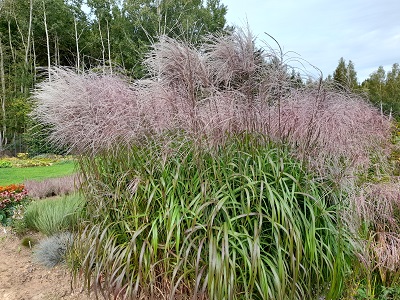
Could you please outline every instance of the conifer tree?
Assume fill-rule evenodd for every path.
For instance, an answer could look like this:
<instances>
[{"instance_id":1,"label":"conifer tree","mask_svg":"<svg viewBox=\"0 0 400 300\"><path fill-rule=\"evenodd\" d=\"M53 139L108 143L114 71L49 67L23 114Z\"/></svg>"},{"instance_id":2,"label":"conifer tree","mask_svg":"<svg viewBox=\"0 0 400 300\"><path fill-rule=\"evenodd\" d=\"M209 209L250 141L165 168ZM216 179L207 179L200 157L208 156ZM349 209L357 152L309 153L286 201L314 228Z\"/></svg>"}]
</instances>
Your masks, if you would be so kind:
<instances>
[{"instance_id":1,"label":"conifer tree","mask_svg":"<svg viewBox=\"0 0 400 300\"><path fill-rule=\"evenodd\" d=\"M357 74L355 70L354 64L350 59L348 64L346 64L346 62L342 56L339 61L338 65L333 74L333 81L337 86L339 89L343 89L352 91L356 91L359 87L357 78Z\"/></svg>"},{"instance_id":2,"label":"conifer tree","mask_svg":"<svg viewBox=\"0 0 400 300\"><path fill-rule=\"evenodd\" d=\"M347 82L346 73L347 75L347 70L346 63L343 57L341 57L339 61L338 65L333 74L333 79L336 84L341 87L346 87Z\"/></svg>"}]
</instances>

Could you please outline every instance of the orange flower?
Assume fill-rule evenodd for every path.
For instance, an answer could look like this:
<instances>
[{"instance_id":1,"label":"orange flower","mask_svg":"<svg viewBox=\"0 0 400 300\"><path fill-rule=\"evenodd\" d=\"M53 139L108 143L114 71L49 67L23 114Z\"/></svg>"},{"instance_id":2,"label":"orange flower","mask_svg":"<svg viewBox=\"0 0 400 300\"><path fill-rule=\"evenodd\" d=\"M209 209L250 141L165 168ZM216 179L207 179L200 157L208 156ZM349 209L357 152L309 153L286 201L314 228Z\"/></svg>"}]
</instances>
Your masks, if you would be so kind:
<instances>
[{"instance_id":1,"label":"orange flower","mask_svg":"<svg viewBox=\"0 0 400 300\"><path fill-rule=\"evenodd\" d=\"M24 185L22 184L10 184L12 185L4 186L0 186L0 193L7 191L10 192L16 192L18 193L23 191L24 189Z\"/></svg>"}]
</instances>

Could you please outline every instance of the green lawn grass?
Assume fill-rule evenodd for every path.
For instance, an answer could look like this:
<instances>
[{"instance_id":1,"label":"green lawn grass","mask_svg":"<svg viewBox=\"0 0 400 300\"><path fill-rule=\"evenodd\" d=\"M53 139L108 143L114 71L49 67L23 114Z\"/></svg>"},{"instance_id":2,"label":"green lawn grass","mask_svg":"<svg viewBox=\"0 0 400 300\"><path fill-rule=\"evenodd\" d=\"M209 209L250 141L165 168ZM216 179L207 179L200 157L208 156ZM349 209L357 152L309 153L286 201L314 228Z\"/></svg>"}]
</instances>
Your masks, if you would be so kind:
<instances>
[{"instance_id":1,"label":"green lawn grass","mask_svg":"<svg viewBox=\"0 0 400 300\"><path fill-rule=\"evenodd\" d=\"M3 186L11 184L23 183L26 180L42 180L48 178L52 178L66 176L72 174L76 172L75 167L75 162L71 161L67 161L49 166L43 166L20 168L0 168L0 186Z\"/></svg>"}]
</instances>

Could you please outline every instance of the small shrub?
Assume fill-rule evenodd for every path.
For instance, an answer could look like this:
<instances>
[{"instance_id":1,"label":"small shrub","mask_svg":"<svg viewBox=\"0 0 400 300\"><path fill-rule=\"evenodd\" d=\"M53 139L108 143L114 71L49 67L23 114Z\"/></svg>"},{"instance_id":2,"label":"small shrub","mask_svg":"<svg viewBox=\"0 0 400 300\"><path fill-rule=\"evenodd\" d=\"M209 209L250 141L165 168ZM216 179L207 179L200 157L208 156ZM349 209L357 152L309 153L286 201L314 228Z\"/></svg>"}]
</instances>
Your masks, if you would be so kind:
<instances>
[{"instance_id":1,"label":"small shrub","mask_svg":"<svg viewBox=\"0 0 400 300\"><path fill-rule=\"evenodd\" d=\"M14 233L18 236L22 236L26 234L29 230L23 218L21 219L17 219L13 218L10 225Z\"/></svg>"},{"instance_id":2,"label":"small shrub","mask_svg":"<svg viewBox=\"0 0 400 300\"><path fill-rule=\"evenodd\" d=\"M12 163L6 160L0 160L0 168L10 168L12 167Z\"/></svg>"},{"instance_id":3,"label":"small shrub","mask_svg":"<svg viewBox=\"0 0 400 300\"><path fill-rule=\"evenodd\" d=\"M68 248L72 245L73 239L72 233L67 232L59 233L55 235L49 237L40 242L35 248L34 255L35 260L39 263L49 268L53 267L58 264L65 261L65 256Z\"/></svg>"},{"instance_id":4,"label":"small shrub","mask_svg":"<svg viewBox=\"0 0 400 300\"><path fill-rule=\"evenodd\" d=\"M83 208L84 200L76 194L56 199L49 199L32 202L26 209L24 216L24 220L28 228L39 231L48 236L64 231L73 229L77 223L77 219Z\"/></svg>"}]
</instances>

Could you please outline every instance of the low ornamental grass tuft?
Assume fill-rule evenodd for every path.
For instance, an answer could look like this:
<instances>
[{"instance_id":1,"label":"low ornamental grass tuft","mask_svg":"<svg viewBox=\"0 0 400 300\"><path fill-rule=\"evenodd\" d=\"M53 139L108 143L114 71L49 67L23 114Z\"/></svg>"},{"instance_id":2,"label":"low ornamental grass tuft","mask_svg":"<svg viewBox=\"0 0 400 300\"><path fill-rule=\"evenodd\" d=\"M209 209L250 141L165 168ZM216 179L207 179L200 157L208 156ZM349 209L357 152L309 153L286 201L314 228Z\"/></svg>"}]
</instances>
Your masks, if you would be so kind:
<instances>
[{"instance_id":1,"label":"low ornamental grass tuft","mask_svg":"<svg viewBox=\"0 0 400 300\"><path fill-rule=\"evenodd\" d=\"M34 259L39 263L49 268L53 267L60 263L65 262L68 249L70 248L73 242L73 235L69 232L62 232L48 237L41 241L35 246L34 251Z\"/></svg>"},{"instance_id":2,"label":"low ornamental grass tuft","mask_svg":"<svg viewBox=\"0 0 400 300\"><path fill-rule=\"evenodd\" d=\"M29 196L40 199L54 196L58 196L67 195L72 193L77 190L76 181L76 174L72 175L54 178L50 178L42 180L25 180L24 184L28 192Z\"/></svg>"},{"instance_id":3,"label":"low ornamental grass tuft","mask_svg":"<svg viewBox=\"0 0 400 300\"><path fill-rule=\"evenodd\" d=\"M160 154L164 150L151 143L130 148L122 147L111 154L107 152L97 157L96 163L89 159L81 158L85 194L93 196L88 203L88 223L75 246L82 260L76 262L78 272L83 272L89 286L128 298L165 296L174 299L179 295L186 297L217 299L315 299L321 295L330 295L332 300L340 294L344 276L349 270L348 260L350 255L347 237L341 232L333 195L321 184L313 180L287 151L268 142L261 142L250 136L232 139L223 147L200 149L195 143L185 142L166 159Z\"/></svg>"},{"instance_id":4,"label":"low ornamental grass tuft","mask_svg":"<svg viewBox=\"0 0 400 300\"><path fill-rule=\"evenodd\" d=\"M33 201L26 207L24 215L24 221L27 227L31 229L36 230L48 236L61 232L74 229L78 223L78 215L82 212L85 201L80 196L75 194L54 199L49 199Z\"/></svg>"}]
</instances>

